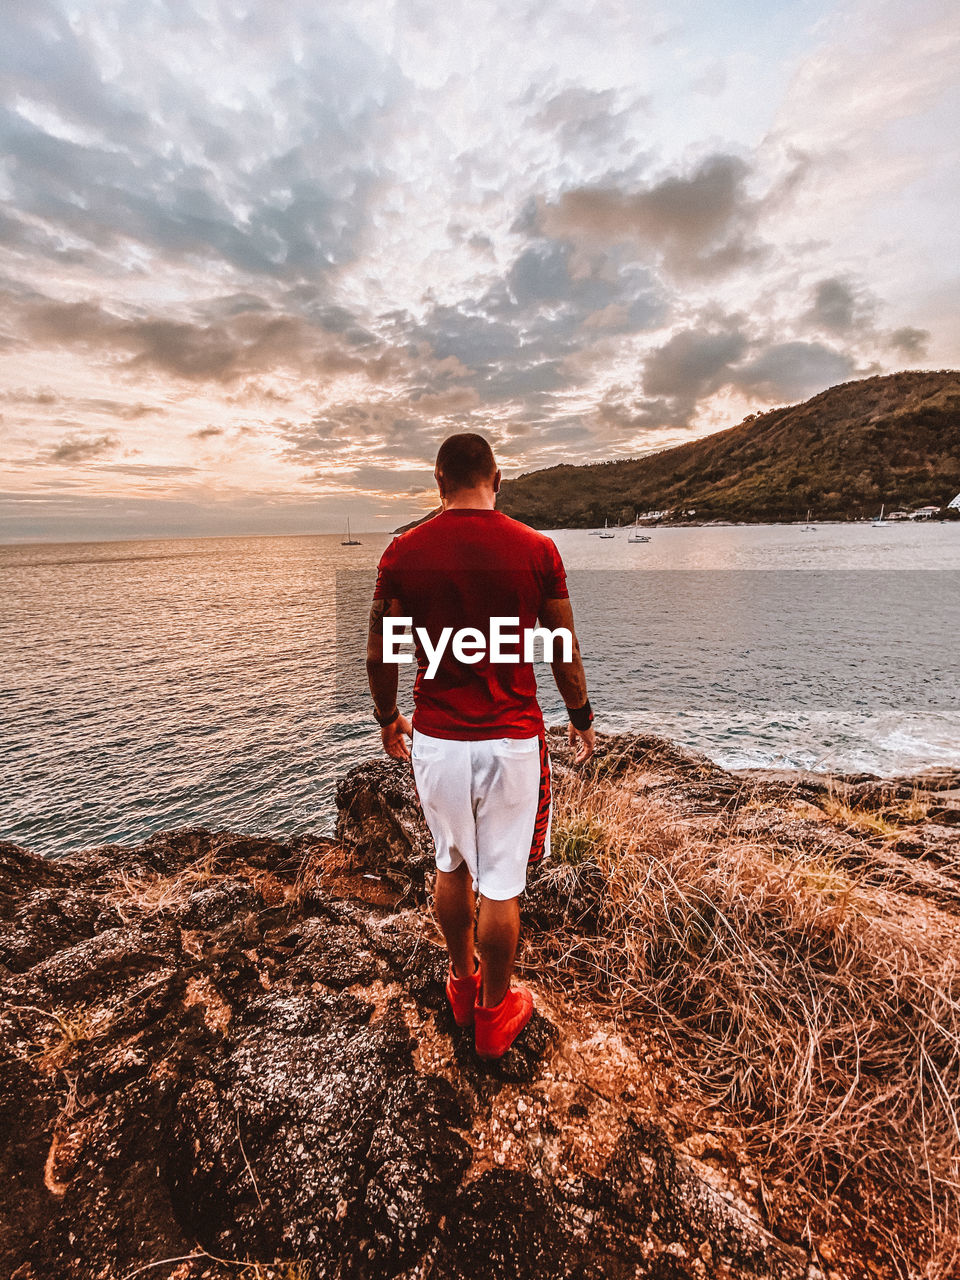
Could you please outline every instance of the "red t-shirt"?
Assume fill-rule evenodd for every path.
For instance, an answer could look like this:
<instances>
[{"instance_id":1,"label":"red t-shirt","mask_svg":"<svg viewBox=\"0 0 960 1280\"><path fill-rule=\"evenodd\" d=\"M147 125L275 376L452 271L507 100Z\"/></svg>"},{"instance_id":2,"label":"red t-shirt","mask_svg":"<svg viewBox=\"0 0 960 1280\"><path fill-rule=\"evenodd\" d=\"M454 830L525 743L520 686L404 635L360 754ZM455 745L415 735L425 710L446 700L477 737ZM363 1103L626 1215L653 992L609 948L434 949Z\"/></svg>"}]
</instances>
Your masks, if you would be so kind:
<instances>
[{"instance_id":1,"label":"red t-shirt","mask_svg":"<svg viewBox=\"0 0 960 1280\"><path fill-rule=\"evenodd\" d=\"M523 661L522 632L535 626L545 600L568 597L564 568L555 544L548 537L496 511L484 509L454 509L441 512L423 524L396 537L381 556L375 598L400 601L402 615L411 617L416 638L416 627L423 627L435 647L443 627L479 629L487 641L481 661L470 664L459 661L452 652L452 636L434 677L426 679L428 657L418 638L414 646L418 668L415 684L413 727L428 735L448 739L475 740L503 737L528 737L544 733L543 719L536 697L536 680L532 663ZM519 663L490 661L490 618L499 616L519 620L520 644L504 645L504 653L519 653Z\"/></svg>"}]
</instances>

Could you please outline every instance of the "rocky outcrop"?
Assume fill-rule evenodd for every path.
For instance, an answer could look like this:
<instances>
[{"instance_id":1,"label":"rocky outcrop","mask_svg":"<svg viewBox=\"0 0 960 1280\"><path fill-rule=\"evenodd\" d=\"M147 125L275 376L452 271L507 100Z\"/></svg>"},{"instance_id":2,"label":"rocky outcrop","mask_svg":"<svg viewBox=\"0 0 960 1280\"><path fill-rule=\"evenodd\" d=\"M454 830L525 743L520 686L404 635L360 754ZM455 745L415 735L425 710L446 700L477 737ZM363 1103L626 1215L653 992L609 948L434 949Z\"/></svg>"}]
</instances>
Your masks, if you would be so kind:
<instances>
[{"instance_id":1,"label":"rocky outcrop","mask_svg":"<svg viewBox=\"0 0 960 1280\"><path fill-rule=\"evenodd\" d=\"M424 904L432 892L434 861L432 841L424 819L409 767L393 760L383 759L367 762L351 771L337 784L336 797L338 816L336 833L339 844L354 868L383 878L403 894L401 900ZM604 879L599 867L588 860L578 866L578 874L565 883L540 876L538 867L529 869L523 912L527 925L546 931L574 925L582 932L597 928ZM554 771L566 768L560 760L554 762Z\"/></svg>"},{"instance_id":2,"label":"rocky outcrop","mask_svg":"<svg viewBox=\"0 0 960 1280\"><path fill-rule=\"evenodd\" d=\"M684 1113L656 1034L627 1024L603 1009L568 1003L529 973L539 1012L501 1062L483 1065L450 1016L443 990L446 961L427 909L432 852L406 766L381 760L355 769L338 789L338 838L257 839L198 830L164 833L137 847L109 846L52 862L0 844L0 963L4 989L0 1046L0 1275L18 1280L219 1280L226 1277L448 1280L538 1277L600 1280L818 1276L800 1235L772 1222L756 1179L705 1114ZM608 739L595 767L615 777L628 757L643 785L719 822L750 823L761 784L653 739ZM574 878L533 876L524 907L525 931L597 930L604 882L587 861ZM942 786L940 804L953 811L949 787Z\"/></svg>"},{"instance_id":3,"label":"rocky outcrop","mask_svg":"<svg viewBox=\"0 0 960 1280\"><path fill-rule=\"evenodd\" d=\"M755 769L725 770L704 755L652 734L602 735L587 775L612 782L628 778L631 790L689 822L699 822L710 836L759 837L770 847L818 854L828 848L836 865L854 870L863 881L923 896L960 915L960 771L941 769L910 776L880 779L868 774L831 775L802 771ZM338 783L336 798L338 813L337 836L357 867L383 875L413 901L424 902L433 863L432 848L408 767L382 758L357 767ZM597 919L604 877L589 859L579 863L577 877L565 882L531 873L523 903L528 924L544 930L574 923L582 933ZM554 778L572 773L562 731L549 732ZM823 806L838 816L832 824L825 823Z\"/></svg>"},{"instance_id":4,"label":"rocky outcrop","mask_svg":"<svg viewBox=\"0 0 960 1280\"><path fill-rule=\"evenodd\" d=\"M8 844L0 848L4 993L0 1095L2 1199L0 1274L22 1280L118 1280L135 1275L174 1277L464 1277L803 1276L807 1255L771 1234L734 1180L684 1151L683 1139L630 1099L646 1066L620 1033L583 1009L576 1029L548 997L516 1047L498 1064L483 1066L450 1016L444 998L445 955L426 930L423 910L399 900L372 902L345 893L335 846L319 839L282 842L186 830L158 836L136 848L110 847L51 863ZM387 767L399 791L377 788L396 825L380 866L402 856L408 812L401 769ZM347 846L375 859L374 814L340 824ZM423 846L414 839L407 853L419 879Z\"/></svg>"}]
</instances>

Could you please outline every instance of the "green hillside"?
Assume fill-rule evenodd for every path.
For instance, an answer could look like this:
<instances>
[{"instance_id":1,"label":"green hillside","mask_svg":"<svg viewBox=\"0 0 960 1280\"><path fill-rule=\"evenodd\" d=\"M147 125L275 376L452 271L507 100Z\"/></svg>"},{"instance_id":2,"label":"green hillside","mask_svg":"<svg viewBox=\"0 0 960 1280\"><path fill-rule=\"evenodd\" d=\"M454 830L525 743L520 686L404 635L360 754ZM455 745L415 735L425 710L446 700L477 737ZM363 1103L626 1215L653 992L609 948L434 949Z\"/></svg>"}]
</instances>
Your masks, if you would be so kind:
<instances>
[{"instance_id":1,"label":"green hillside","mask_svg":"<svg viewBox=\"0 0 960 1280\"><path fill-rule=\"evenodd\" d=\"M627 521L648 510L695 511L695 520L726 519L769 522L802 519L809 508L814 519L855 519L876 514L883 502L888 510L946 504L960 492L960 371L901 372L838 385L803 403L750 416L738 426L659 453L635 459L579 466L561 465L504 482L497 506L507 514L539 528L596 527L606 519Z\"/></svg>"}]
</instances>

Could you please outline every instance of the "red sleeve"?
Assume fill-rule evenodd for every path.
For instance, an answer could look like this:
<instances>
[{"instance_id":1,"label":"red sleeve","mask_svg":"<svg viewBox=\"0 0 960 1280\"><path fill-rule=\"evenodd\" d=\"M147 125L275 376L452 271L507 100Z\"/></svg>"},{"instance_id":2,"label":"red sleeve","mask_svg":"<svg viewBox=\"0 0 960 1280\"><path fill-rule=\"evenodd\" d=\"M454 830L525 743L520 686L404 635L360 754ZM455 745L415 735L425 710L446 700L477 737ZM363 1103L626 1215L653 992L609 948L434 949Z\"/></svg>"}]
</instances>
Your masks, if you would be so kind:
<instances>
[{"instance_id":1,"label":"red sleeve","mask_svg":"<svg viewBox=\"0 0 960 1280\"><path fill-rule=\"evenodd\" d=\"M399 596L396 579L395 568L396 555L395 557L396 538L388 546L382 554L378 566L378 575L373 599L393 599Z\"/></svg>"},{"instance_id":2,"label":"red sleeve","mask_svg":"<svg viewBox=\"0 0 960 1280\"><path fill-rule=\"evenodd\" d=\"M555 599L568 598L569 594L566 582L565 569L560 554L553 541L547 537L546 542L547 549L546 570L544 593L544 599Z\"/></svg>"}]
</instances>

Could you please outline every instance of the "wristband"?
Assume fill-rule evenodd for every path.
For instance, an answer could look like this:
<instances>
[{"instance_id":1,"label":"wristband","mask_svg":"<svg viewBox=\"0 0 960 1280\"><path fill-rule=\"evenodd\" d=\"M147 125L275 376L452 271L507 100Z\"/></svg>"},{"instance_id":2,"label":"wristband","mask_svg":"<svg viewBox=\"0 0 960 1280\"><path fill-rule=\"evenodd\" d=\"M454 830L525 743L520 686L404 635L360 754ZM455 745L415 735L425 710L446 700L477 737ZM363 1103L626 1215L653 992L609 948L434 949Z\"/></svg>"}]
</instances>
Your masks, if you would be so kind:
<instances>
[{"instance_id":1,"label":"wristband","mask_svg":"<svg viewBox=\"0 0 960 1280\"><path fill-rule=\"evenodd\" d=\"M400 715L399 708L395 706L394 710L387 715L382 717L374 707L374 716L377 722L382 728L387 727L396 721Z\"/></svg>"},{"instance_id":2,"label":"wristband","mask_svg":"<svg viewBox=\"0 0 960 1280\"><path fill-rule=\"evenodd\" d=\"M583 706L578 708L566 707L571 724L575 729L582 732L588 729L592 723L594 718L594 714L589 699Z\"/></svg>"}]
</instances>

